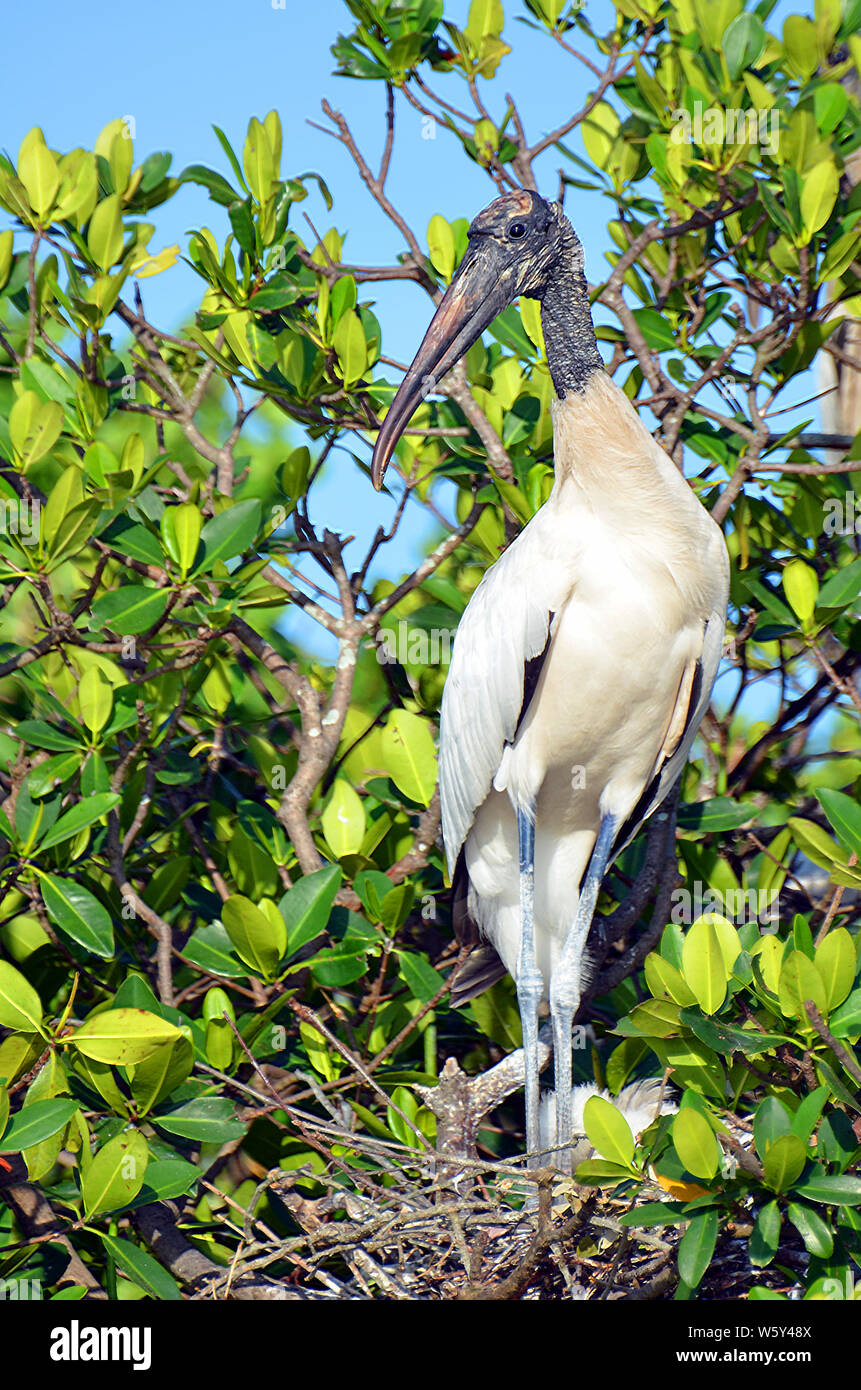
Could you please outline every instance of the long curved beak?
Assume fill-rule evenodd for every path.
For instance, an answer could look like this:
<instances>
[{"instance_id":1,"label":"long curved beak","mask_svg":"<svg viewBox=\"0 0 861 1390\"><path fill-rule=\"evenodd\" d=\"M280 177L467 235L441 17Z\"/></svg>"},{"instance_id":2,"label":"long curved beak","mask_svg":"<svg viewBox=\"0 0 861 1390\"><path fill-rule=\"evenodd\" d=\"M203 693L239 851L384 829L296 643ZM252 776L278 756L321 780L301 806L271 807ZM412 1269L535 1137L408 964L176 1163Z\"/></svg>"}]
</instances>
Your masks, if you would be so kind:
<instances>
[{"instance_id":1,"label":"long curved beak","mask_svg":"<svg viewBox=\"0 0 861 1390\"><path fill-rule=\"evenodd\" d=\"M377 491L382 487L385 472L400 435L420 402L436 391L439 382L508 303L512 297L508 289L508 278L489 245L471 243L426 332L418 351L397 392L378 435L371 464L372 480Z\"/></svg>"}]
</instances>

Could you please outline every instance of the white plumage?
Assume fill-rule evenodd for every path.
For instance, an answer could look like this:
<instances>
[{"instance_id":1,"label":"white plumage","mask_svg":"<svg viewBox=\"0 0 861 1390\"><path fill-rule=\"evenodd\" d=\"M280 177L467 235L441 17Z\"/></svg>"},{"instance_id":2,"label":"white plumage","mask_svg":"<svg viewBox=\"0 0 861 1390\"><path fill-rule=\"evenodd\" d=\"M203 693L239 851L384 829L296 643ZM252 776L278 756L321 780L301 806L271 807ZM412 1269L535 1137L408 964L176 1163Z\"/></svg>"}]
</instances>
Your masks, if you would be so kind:
<instances>
[{"instance_id":1,"label":"white plumage","mask_svg":"<svg viewBox=\"0 0 861 1390\"><path fill-rule=\"evenodd\" d=\"M606 1090L601 1090L593 1083L582 1084L572 1089L571 1098L572 1128L572 1161L575 1166L595 1156L595 1150L585 1136L584 1108L587 1102L592 1096L599 1096L613 1104L626 1119L636 1139L661 1115L676 1113L678 1108L672 1096L662 1092L662 1084L658 1079L651 1078L626 1085L615 1097ZM540 1147L546 1151L552 1149L556 1142L556 1111L555 1094L550 1090L542 1096L539 1115Z\"/></svg>"},{"instance_id":2,"label":"white plumage","mask_svg":"<svg viewBox=\"0 0 861 1390\"><path fill-rule=\"evenodd\" d=\"M470 884L468 909L515 979L520 941L519 859L515 805L535 807L535 947L547 997L550 977L577 910L578 892L603 814L612 813L624 824L645 789L659 779L637 824L659 805L678 777L708 702L723 647L729 564L721 533L620 390L603 372L596 372L584 392L553 405L556 478L551 497L483 578L460 621L441 705L440 786L444 842L452 875L463 846ZM543 652L551 639L541 677L519 728L526 664ZM699 697L690 704L698 662Z\"/></svg>"}]
</instances>

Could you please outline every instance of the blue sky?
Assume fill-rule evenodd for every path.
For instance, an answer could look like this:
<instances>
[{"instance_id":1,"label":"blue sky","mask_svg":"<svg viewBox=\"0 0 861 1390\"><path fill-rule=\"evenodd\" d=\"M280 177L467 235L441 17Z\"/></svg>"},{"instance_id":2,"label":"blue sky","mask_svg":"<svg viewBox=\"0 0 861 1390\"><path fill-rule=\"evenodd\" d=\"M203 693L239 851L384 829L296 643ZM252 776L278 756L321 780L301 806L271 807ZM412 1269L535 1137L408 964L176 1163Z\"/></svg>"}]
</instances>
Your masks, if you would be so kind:
<instances>
[{"instance_id":1,"label":"blue sky","mask_svg":"<svg viewBox=\"0 0 861 1390\"><path fill-rule=\"evenodd\" d=\"M2 146L14 156L21 139L34 124L42 125L49 143L60 150L92 143L103 126L118 115L133 118L137 162L155 149L173 152L175 173L194 161L225 169L226 161L210 126L216 122L241 149L249 117L277 108L284 127L283 172L321 171L336 197L332 215L315 192L296 209L294 225L308 239L312 235L302 215L306 211L320 232L333 222L346 237L345 257L358 263L392 261L404 249L401 236L368 195L346 150L308 122L323 121L319 103L324 96L345 115L372 167L378 164L383 134L383 93L379 84L334 77L330 46L340 30L348 32L353 23L341 0L286 0L282 10L268 0L210 0L204 6L153 1L142 10L85 0L72 5L46 0L41 5L13 6L5 17ZM431 214L472 217L496 191L483 171L466 159L442 128L435 139L423 138L421 116L398 99L396 144L387 191L422 240ZM514 92L532 142L553 128L582 103L593 78L546 36L517 21L522 5L509 2L505 36L515 47L492 82L481 84L490 111L502 115L505 91ZM354 554L361 552L390 510L357 471L334 453L318 497L318 523L357 537ZM412 284L367 286L362 295L376 300L387 355L409 361L431 311L425 293ZM178 242L184 251L189 229L206 222L223 242L228 218L198 187L187 184L169 204L149 214L157 229L150 249ZM182 263L142 284L147 314L162 327L174 328L199 300L202 282ZM585 246L587 271L593 281L604 273L611 203L596 194L569 189L565 206ZM414 508L395 543L384 552L376 573L397 574L410 566L429 530L427 517ZM543 193L556 196L560 156L551 148L536 164ZM607 23L611 8L602 0L588 0L589 18L598 31ZM447 15L465 24L469 0L448 0ZM457 101L464 88L452 77L446 94ZM291 630L309 639L312 632L291 620Z\"/></svg>"}]
</instances>

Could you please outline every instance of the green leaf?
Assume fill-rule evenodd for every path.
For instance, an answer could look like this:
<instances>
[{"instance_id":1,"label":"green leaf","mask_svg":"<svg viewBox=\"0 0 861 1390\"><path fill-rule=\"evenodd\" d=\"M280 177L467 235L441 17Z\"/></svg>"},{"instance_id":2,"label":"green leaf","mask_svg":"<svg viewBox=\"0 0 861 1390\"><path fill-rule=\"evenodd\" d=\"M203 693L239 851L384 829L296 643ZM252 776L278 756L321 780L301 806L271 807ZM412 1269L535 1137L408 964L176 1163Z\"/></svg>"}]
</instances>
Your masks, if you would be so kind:
<instances>
[{"instance_id":1,"label":"green leaf","mask_svg":"<svg viewBox=\"0 0 861 1390\"><path fill-rule=\"evenodd\" d=\"M706 916L693 924L686 934L683 947L683 967L685 980L693 991L702 1010L707 1014L715 1013L724 1002L729 976L716 927Z\"/></svg>"},{"instance_id":2,"label":"green leaf","mask_svg":"<svg viewBox=\"0 0 861 1390\"><path fill-rule=\"evenodd\" d=\"M715 1051L727 1054L739 1052L746 1056L756 1056L766 1052L780 1043L791 1043L792 1039L786 1034L768 1031L761 1032L753 1028L748 1029L726 1024L713 1018L705 1017L696 1010L685 1008L682 1012L680 1021L692 1030L699 1039Z\"/></svg>"},{"instance_id":3,"label":"green leaf","mask_svg":"<svg viewBox=\"0 0 861 1390\"><path fill-rule=\"evenodd\" d=\"M801 244L805 244L829 219L836 203L839 190L839 175L832 159L828 158L817 163L807 170L802 183L800 200L803 225L802 233L804 240Z\"/></svg>"},{"instance_id":4,"label":"green leaf","mask_svg":"<svg viewBox=\"0 0 861 1390\"><path fill-rule=\"evenodd\" d=\"M845 607L861 595L861 556L855 560L833 573L822 587L818 599L820 609Z\"/></svg>"},{"instance_id":5,"label":"green leaf","mask_svg":"<svg viewBox=\"0 0 861 1390\"><path fill-rule=\"evenodd\" d=\"M522 1025L516 998L510 983L504 979L471 1000L470 1007L477 1024L482 1033L508 1051L512 1051L522 1046Z\"/></svg>"},{"instance_id":6,"label":"green leaf","mask_svg":"<svg viewBox=\"0 0 861 1390\"><path fill-rule=\"evenodd\" d=\"M361 379L366 370L368 361L365 333L357 313L353 310L347 310L341 317L335 328L332 343L338 358L340 370L345 386L349 388Z\"/></svg>"},{"instance_id":7,"label":"green leaf","mask_svg":"<svg viewBox=\"0 0 861 1390\"><path fill-rule=\"evenodd\" d=\"M695 995L679 970L670 962L666 960L656 952L651 952L645 959L644 970L647 987L655 998L668 997L681 1006L687 1006L695 1002Z\"/></svg>"},{"instance_id":8,"label":"green leaf","mask_svg":"<svg viewBox=\"0 0 861 1390\"><path fill-rule=\"evenodd\" d=\"M826 1005L829 1012L844 1001L850 993L856 972L856 959L853 939L844 927L832 929L816 949L814 963L823 982L826 994Z\"/></svg>"},{"instance_id":9,"label":"green leaf","mask_svg":"<svg viewBox=\"0 0 861 1390\"><path fill-rule=\"evenodd\" d=\"M718 1211L712 1207L697 1213L692 1217L687 1229L680 1242L678 1252L678 1265L681 1276L690 1288L696 1288L709 1266L714 1252L718 1229Z\"/></svg>"},{"instance_id":10,"label":"green leaf","mask_svg":"<svg viewBox=\"0 0 861 1390\"><path fill-rule=\"evenodd\" d=\"M145 1059L135 1064L131 1084L131 1090L139 1115L144 1115L190 1076L194 1062L194 1052L191 1042L184 1036L177 1041L163 1045Z\"/></svg>"},{"instance_id":11,"label":"green leaf","mask_svg":"<svg viewBox=\"0 0 861 1390\"><path fill-rule=\"evenodd\" d=\"M111 959L114 953L113 924L105 908L89 891L71 880L58 877L43 870L37 870L42 896L48 916L58 928L87 951L104 959Z\"/></svg>"},{"instance_id":12,"label":"green leaf","mask_svg":"<svg viewBox=\"0 0 861 1390\"><path fill-rule=\"evenodd\" d=\"M155 625L163 617L170 597L168 591L139 585L126 585L100 596L91 607L93 622L96 629L108 627L121 636L136 635L144 632Z\"/></svg>"},{"instance_id":13,"label":"green leaf","mask_svg":"<svg viewBox=\"0 0 861 1390\"><path fill-rule=\"evenodd\" d=\"M812 1201L823 1204L856 1206L861 1205L861 1178L845 1174L815 1176L803 1184L797 1186L795 1190L798 1195Z\"/></svg>"},{"instance_id":14,"label":"green leaf","mask_svg":"<svg viewBox=\"0 0 861 1390\"><path fill-rule=\"evenodd\" d=\"M22 392L15 401L9 414L9 437L22 465L25 469L46 455L56 443L64 425L64 413L62 405L55 401L42 402L36 392L28 390Z\"/></svg>"},{"instance_id":15,"label":"green leaf","mask_svg":"<svg viewBox=\"0 0 861 1390\"><path fill-rule=\"evenodd\" d=\"M685 1106L676 1114L672 1127L673 1144L678 1155L688 1172L694 1176L709 1180L715 1177L720 1165L720 1149L715 1134L704 1115L694 1108Z\"/></svg>"},{"instance_id":16,"label":"green leaf","mask_svg":"<svg viewBox=\"0 0 861 1390\"><path fill-rule=\"evenodd\" d=\"M751 821L755 817L756 811L752 806L737 802L728 797L716 797L702 802L685 804L680 807L678 820L681 829L698 831L704 833L735 829Z\"/></svg>"},{"instance_id":17,"label":"green leaf","mask_svg":"<svg viewBox=\"0 0 861 1390\"><path fill-rule=\"evenodd\" d=\"M735 81L744 69L756 66L765 48L766 40L766 32L763 24L757 15L745 12L739 15L729 24L722 37L721 45L731 80Z\"/></svg>"},{"instance_id":18,"label":"green leaf","mask_svg":"<svg viewBox=\"0 0 861 1390\"><path fill-rule=\"evenodd\" d=\"M816 1211L803 1204L791 1201L787 1208L787 1215L799 1232L809 1253L823 1259L830 1258L834 1249L834 1240L832 1232Z\"/></svg>"},{"instance_id":19,"label":"green leaf","mask_svg":"<svg viewBox=\"0 0 861 1390\"><path fill-rule=\"evenodd\" d=\"M831 1015L829 1019L829 1027L834 1036L840 1038L861 1035L861 986L852 992L849 996Z\"/></svg>"},{"instance_id":20,"label":"green leaf","mask_svg":"<svg viewBox=\"0 0 861 1390\"><path fill-rule=\"evenodd\" d=\"M827 1012L827 997L824 982L816 967L802 951L793 950L784 959L779 978L778 995L782 1012L789 1017L797 1017L806 1023L807 1015L804 1006L807 1001L812 1001L821 1012Z\"/></svg>"},{"instance_id":21,"label":"green leaf","mask_svg":"<svg viewBox=\"0 0 861 1390\"><path fill-rule=\"evenodd\" d=\"M807 1147L799 1137L793 1134L784 1134L779 1137L768 1147L763 1159L763 1172L765 1181L774 1191L783 1192L794 1183L804 1169L808 1158Z\"/></svg>"},{"instance_id":22,"label":"green leaf","mask_svg":"<svg viewBox=\"0 0 861 1390\"><path fill-rule=\"evenodd\" d=\"M828 788L819 788L815 793L840 841L848 851L856 853L861 859L861 809L855 800L841 792Z\"/></svg>"},{"instance_id":23,"label":"green leaf","mask_svg":"<svg viewBox=\"0 0 861 1390\"><path fill-rule=\"evenodd\" d=\"M829 134L836 128L848 109L849 101L847 90L838 82L818 82L814 91L814 112L817 126L821 134Z\"/></svg>"},{"instance_id":24,"label":"green leaf","mask_svg":"<svg viewBox=\"0 0 861 1390\"><path fill-rule=\"evenodd\" d=\"M333 785L331 794L321 816L321 825L327 844L336 858L357 853L363 843L366 827L366 822L363 802L349 782L342 778L337 778Z\"/></svg>"},{"instance_id":25,"label":"green leaf","mask_svg":"<svg viewBox=\"0 0 861 1390\"><path fill-rule=\"evenodd\" d=\"M803 1142L807 1143L811 1136L821 1115L828 1098L828 1086L821 1085L804 1097L792 1118L791 1125L791 1132L797 1135Z\"/></svg>"},{"instance_id":26,"label":"green leaf","mask_svg":"<svg viewBox=\"0 0 861 1390\"><path fill-rule=\"evenodd\" d=\"M188 959L209 973L231 979L239 978L247 974L246 967L233 952L228 934L219 921L196 929L186 943L183 953Z\"/></svg>"},{"instance_id":27,"label":"green leaf","mask_svg":"<svg viewBox=\"0 0 861 1390\"><path fill-rule=\"evenodd\" d=\"M334 900L342 881L342 874L338 865L331 865L304 876L284 895L278 905L286 926L288 951L291 955L323 932L327 926Z\"/></svg>"},{"instance_id":28,"label":"green leaf","mask_svg":"<svg viewBox=\"0 0 861 1390\"><path fill-rule=\"evenodd\" d=\"M791 1116L778 1097L769 1095L761 1101L754 1115L753 1129L755 1146L760 1158L764 1158L769 1147L777 1138L791 1133Z\"/></svg>"},{"instance_id":29,"label":"green leaf","mask_svg":"<svg viewBox=\"0 0 861 1390\"><path fill-rule=\"evenodd\" d=\"M78 699L82 719L91 733L96 736L104 727L110 718L113 705L113 687L99 668L93 665L86 670L79 681L78 690Z\"/></svg>"},{"instance_id":30,"label":"green leaf","mask_svg":"<svg viewBox=\"0 0 861 1390\"><path fill-rule=\"evenodd\" d=\"M352 983L367 972L367 943L360 943L355 939L346 938L335 947L319 951L307 964L311 968L318 983L325 987L337 987Z\"/></svg>"},{"instance_id":31,"label":"green leaf","mask_svg":"<svg viewBox=\"0 0 861 1390\"><path fill-rule=\"evenodd\" d=\"M109 1233L99 1232L100 1238L106 1250L113 1258L117 1266L134 1284L160 1301L183 1301L180 1287L169 1272L162 1267L150 1254L128 1241Z\"/></svg>"},{"instance_id":32,"label":"green leaf","mask_svg":"<svg viewBox=\"0 0 861 1390\"><path fill-rule=\"evenodd\" d=\"M780 1234L782 1219L780 1208L776 1199L764 1204L758 1213L749 1242L749 1257L752 1264L757 1267L762 1267L770 1263L779 1248Z\"/></svg>"},{"instance_id":33,"label":"green leaf","mask_svg":"<svg viewBox=\"0 0 861 1390\"><path fill-rule=\"evenodd\" d=\"M187 576L191 570L197 555L203 527L203 520L199 508L192 503L184 503L177 506L166 508L162 516L160 524L161 533L168 553L177 565L183 578Z\"/></svg>"},{"instance_id":34,"label":"green leaf","mask_svg":"<svg viewBox=\"0 0 861 1390\"><path fill-rule=\"evenodd\" d=\"M8 962L0 960L0 1025L22 1032L40 1032L42 1023L43 1013L41 1001L36 991L26 978Z\"/></svg>"},{"instance_id":35,"label":"green leaf","mask_svg":"<svg viewBox=\"0 0 861 1390\"><path fill-rule=\"evenodd\" d=\"M42 130L36 126L24 137L19 150L17 171L18 177L25 188L32 208L43 225L48 221L47 215L52 208L59 188L59 175L57 162L52 152L47 148Z\"/></svg>"},{"instance_id":36,"label":"green leaf","mask_svg":"<svg viewBox=\"0 0 861 1390\"><path fill-rule=\"evenodd\" d=\"M400 972L414 998L426 1003L437 994L445 983L444 979L424 957L408 951L397 951Z\"/></svg>"},{"instance_id":37,"label":"green leaf","mask_svg":"<svg viewBox=\"0 0 861 1390\"><path fill-rule=\"evenodd\" d=\"M101 1213L126 1208L142 1187L149 1156L146 1140L137 1130L130 1130L116 1136L105 1144L95 1155L82 1177L81 1185L86 1215L90 1218Z\"/></svg>"},{"instance_id":38,"label":"green leaf","mask_svg":"<svg viewBox=\"0 0 861 1390\"><path fill-rule=\"evenodd\" d=\"M252 545L261 527L262 505L258 499L249 499L234 504L222 511L204 525L200 537L204 550L203 558L195 573L208 573L217 561L230 559L242 554Z\"/></svg>"},{"instance_id":39,"label":"green leaf","mask_svg":"<svg viewBox=\"0 0 861 1390\"><path fill-rule=\"evenodd\" d=\"M450 280L454 270L456 258L456 252L454 234L448 220L436 213L430 220L427 231L427 240L430 259L435 269L446 281Z\"/></svg>"},{"instance_id":40,"label":"green leaf","mask_svg":"<svg viewBox=\"0 0 861 1390\"><path fill-rule=\"evenodd\" d=\"M108 271L118 260L122 252L123 242L122 202L120 194L113 194L99 202L90 220L87 237L87 244L97 266L104 271Z\"/></svg>"},{"instance_id":41,"label":"green leaf","mask_svg":"<svg viewBox=\"0 0 861 1390\"><path fill-rule=\"evenodd\" d=\"M0 1141L0 1148L5 1152L20 1152L42 1142L64 1129L78 1110L80 1102L60 1097L35 1101L25 1106L14 1115Z\"/></svg>"},{"instance_id":42,"label":"green leaf","mask_svg":"<svg viewBox=\"0 0 861 1390\"><path fill-rule=\"evenodd\" d=\"M223 1144L242 1137L245 1132L245 1124L235 1118L233 1103L228 1099L216 1097L203 1097L184 1104L166 1114L155 1115L151 1117L153 1123L169 1133L185 1138L202 1142Z\"/></svg>"},{"instance_id":43,"label":"green leaf","mask_svg":"<svg viewBox=\"0 0 861 1390\"><path fill-rule=\"evenodd\" d=\"M782 573L782 585L790 606L803 625L809 623L815 610L819 589L818 577L815 570L801 559L792 559L785 567Z\"/></svg>"},{"instance_id":44,"label":"green leaf","mask_svg":"<svg viewBox=\"0 0 861 1390\"><path fill-rule=\"evenodd\" d=\"M95 1060L116 1065L136 1064L151 1056L163 1044L177 1041L182 1035L173 1024L148 1011L135 1008L120 1008L103 1011L89 1018L73 1033L63 1039L64 1044L70 1044L86 1056Z\"/></svg>"},{"instance_id":45,"label":"green leaf","mask_svg":"<svg viewBox=\"0 0 861 1390\"><path fill-rule=\"evenodd\" d=\"M101 819L122 800L118 793L100 793L76 804L60 818L39 843L39 850L43 851L53 847L78 834L80 830Z\"/></svg>"},{"instance_id":46,"label":"green leaf","mask_svg":"<svg viewBox=\"0 0 861 1390\"><path fill-rule=\"evenodd\" d=\"M635 1144L630 1125L617 1107L603 1097L595 1095L587 1100L583 1114L585 1131L590 1142L600 1155L612 1162L630 1167L633 1161Z\"/></svg>"},{"instance_id":47,"label":"green leaf","mask_svg":"<svg viewBox=\"0 0 861 1390\"><path fill-rule=\"evenodd\" d=\"M150 1161L146 1171L144 1185L137 1199L138 1205L157 1200L169 1200L187 1194L201 1178L201 1172L195 1166L180 1158Z\"/></svg>"},{"instance_id":48,"label":"green leaf","mask_svg":"<svg viewBox=\"0 0 861 1390\"><path fill-rule=\"evenodd\" d=\"M255 116L249 122L247 135L243 150L243 165L249 188L259 204L265 203L270 194L277 175L276 159L266 128Z\"/></svg>"},{"instance_id":49,"label":"green leaf","mask_svg":"<svg viewBox=\"0 0 861 1390\"><path fill-rule=\"evenodd\" d=\"M242 895L233 895L223 903L221 915L223 924L237 953L246 964L263 975L267 980L272 978L287 947L287 934L283 919L277 914L277 920L271 919L252 902Z\"/></svg>"},{"instance_id":50,"label":"green leaf","mask_svg":"<svg viewBox=\"0 0 861 1390\"><path fill-rule=\"evenodd\" d=\"M437 758L428 722L419 716L404 710L396 710L389 717L382 733L381 744L386 770L398 789L413 801L426 808L430 803L437 782Z\"/></svg>"}]
</instances>

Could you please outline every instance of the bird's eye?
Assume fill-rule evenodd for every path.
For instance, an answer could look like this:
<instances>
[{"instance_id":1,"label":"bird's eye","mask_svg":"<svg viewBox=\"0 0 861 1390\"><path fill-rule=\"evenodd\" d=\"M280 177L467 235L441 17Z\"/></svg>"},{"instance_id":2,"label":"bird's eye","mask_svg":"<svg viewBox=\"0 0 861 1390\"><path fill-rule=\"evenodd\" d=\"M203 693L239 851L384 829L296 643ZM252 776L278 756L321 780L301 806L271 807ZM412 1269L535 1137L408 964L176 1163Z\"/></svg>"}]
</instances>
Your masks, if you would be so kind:
<instances>
[{"instance_id":1,"label":"bird's eye","mask_svg":"<svg viewBox=\"0 0 861 1390\"><path fill-rule=\"evenodd\" d=\"M508 230L509 239L521 239L526 235L527 229L526 225L521 222L516 222L511 224Z\"/></svg>"}]
</instances>

